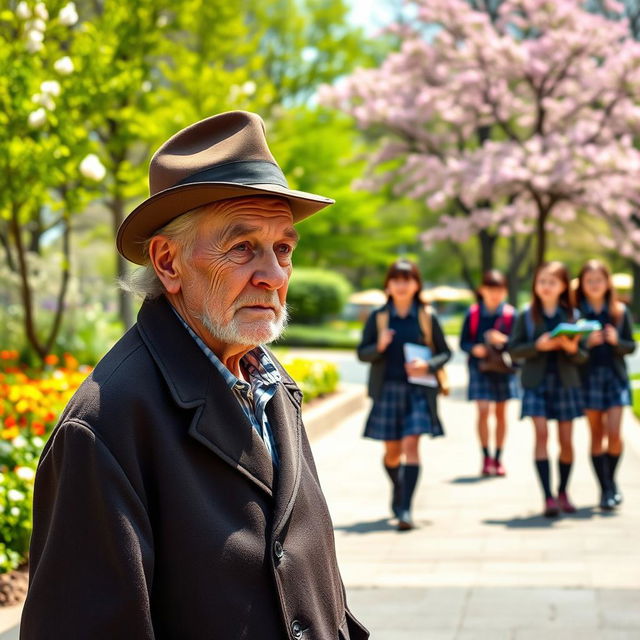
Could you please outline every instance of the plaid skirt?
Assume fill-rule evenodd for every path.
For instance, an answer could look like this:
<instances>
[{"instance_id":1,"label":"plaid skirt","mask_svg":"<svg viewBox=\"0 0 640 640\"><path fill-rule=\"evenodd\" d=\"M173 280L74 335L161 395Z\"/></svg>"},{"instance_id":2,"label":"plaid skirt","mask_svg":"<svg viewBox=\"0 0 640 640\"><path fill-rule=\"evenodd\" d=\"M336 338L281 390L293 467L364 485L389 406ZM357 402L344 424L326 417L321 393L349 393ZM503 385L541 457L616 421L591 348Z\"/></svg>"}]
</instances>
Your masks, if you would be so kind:
<instances>
[{"instance_id":1,"label":"plaid skirt","mask_svg":"<svg viewBox=\"0 0 640 640\"><path fill-rule=\"evenodd\" d=\"M486 373L481 372L476 363L470 363L468 369L469 377L468 396L468 400L485 400L495 402L503 402L510 399L519 397L517 378L515 374Z\"/></svg>"},{"instance_id":2,"label":"plaid skirt","mask_svg":"<svg viewBox=\"0 0 640 640\"><path fill-rule=\"evenodd\" d=\"M540 416L559 421L568 421L582 416L584 407L583 395L581 387L571 388L564 388L557 372L548 372L539 386L534 389L524 389L522 404L521 418L529 416Z\"/></svg>"},{"instance_id":3,"label":"plaid skirt","mask_svg":"<svg viewBox=\"0 0 640 640\"><path fill-rule=\"evenodd\" d=\"M384 383L380 398L375 400L365 426L364 437L387 441L392 440L401 440L404 436L414 435L429 434L434 437L443 435L443 430L438 418L431 413L425 393L421 386L400 382L388 381Z\"/></svg>"},{"instance_id":4,"label":"plaid skirt","mask_svg":"<svg viewBox=\"0 0 640 640\"><path fill-rule=\"evenodd\" d=\"M631 399L630 386L628 380L621 380L618 376L611 368L604 366L596 366L598 367L589 368L583 380L583 384L584 404L585 408L600 411L605 411L613 407L631 405Z\"/></svg>"}]
</instances>

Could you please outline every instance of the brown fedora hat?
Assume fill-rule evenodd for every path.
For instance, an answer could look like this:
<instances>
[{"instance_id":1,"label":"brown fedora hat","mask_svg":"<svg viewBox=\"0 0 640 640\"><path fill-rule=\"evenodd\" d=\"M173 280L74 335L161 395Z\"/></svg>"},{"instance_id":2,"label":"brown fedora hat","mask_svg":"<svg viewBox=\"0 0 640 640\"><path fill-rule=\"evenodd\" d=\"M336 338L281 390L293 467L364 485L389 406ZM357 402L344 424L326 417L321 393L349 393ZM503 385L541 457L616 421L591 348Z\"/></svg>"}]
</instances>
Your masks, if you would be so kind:
<instances>
[{"instance_id":1,"label":"brown fedora hat","mask_svg":"<svg viewBox=\"0 0 640 640\"><path fill-rule=\"evenodd\" d=\"M211 117L189 126L176 134L160 147L151 160L149 171L150 197L132 211L118 229L116 240L117 249L126 259L142 265L146 257L143 253L144 242L157 230L175 218L195 208L224 199L255 195L270 195L281 196L289 202L295 223L302 220L334 202L331 198L289 189L283 173L268 148L263 120L256 114L243 111L231 111Z\"/></svg>"}]
</instances>

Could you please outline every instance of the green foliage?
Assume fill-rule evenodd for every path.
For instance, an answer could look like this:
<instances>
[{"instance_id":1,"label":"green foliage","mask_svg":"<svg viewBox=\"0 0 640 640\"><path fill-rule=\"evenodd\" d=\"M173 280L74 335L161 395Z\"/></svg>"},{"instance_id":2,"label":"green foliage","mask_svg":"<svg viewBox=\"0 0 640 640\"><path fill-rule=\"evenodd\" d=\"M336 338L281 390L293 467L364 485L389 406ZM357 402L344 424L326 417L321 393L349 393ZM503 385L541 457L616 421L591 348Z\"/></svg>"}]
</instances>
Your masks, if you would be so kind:
<instances>
[{"instance_id":1,"label":"green foliage","mask_svg":"<svg viewBox=\"0 0 640 640\"><path fill-rule=\"evenodd\" d=\"M294 271L290 282L287 297L287 302L290 308L293 322L304 323L321 322L327 317L338 314L343 309L350 291L350 286L347 280L339 274L321 269L299 268Z\"/></svg>"},{"instance_id":2,"label":"green foliage","mask_svg":"<svg viewBox=\"0 0 640 640\"><path fill-rule=\"evenodd\" d=\"M298 325L294 324L289 326L282 338L278 341L277 345L282 345L303 347L337 348L342 349L353 349L358 345L360 337L360 331L349 331L342 328L338 328L328 325Z\"/></svg>"}]
</instances>

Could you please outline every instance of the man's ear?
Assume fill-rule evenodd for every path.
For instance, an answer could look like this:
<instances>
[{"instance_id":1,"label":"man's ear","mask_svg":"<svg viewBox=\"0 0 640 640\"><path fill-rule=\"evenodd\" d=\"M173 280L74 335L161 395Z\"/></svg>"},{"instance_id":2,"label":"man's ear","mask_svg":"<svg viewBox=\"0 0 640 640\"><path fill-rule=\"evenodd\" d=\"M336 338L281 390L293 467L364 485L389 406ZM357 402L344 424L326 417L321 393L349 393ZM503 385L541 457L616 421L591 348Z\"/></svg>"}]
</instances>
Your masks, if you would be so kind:
<instances>
[{"instance_id":1,"label":"man's ear","mask_svg":"<svg viewBox=\"0 0 640 640\"><path fill-rule=\"evenodd\" d=\"M177 244L161 234L152 238L149 245L149 256L153 267L158 277L169 294L177 294L181 288L181 278L177 262Z\"/></svg>"}]
</instances>

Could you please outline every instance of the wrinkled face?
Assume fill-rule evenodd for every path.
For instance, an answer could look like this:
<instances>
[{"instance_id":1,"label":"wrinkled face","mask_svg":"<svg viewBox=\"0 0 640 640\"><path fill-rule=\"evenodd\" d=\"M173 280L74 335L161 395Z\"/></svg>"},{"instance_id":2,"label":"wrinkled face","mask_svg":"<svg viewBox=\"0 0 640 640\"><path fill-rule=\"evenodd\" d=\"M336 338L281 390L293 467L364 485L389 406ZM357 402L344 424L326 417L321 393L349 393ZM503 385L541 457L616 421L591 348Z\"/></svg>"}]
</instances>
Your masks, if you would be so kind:
<instances>
[{"instance_id":1,"label":"wrinkled face","mask_svg":"<svg viewBox=\"0 0 640 640\"><path fill-rule=\"evenodd\" d=\"M554 275L547 269L543 269L537 275L535 283L535 292L541 300L543 304L547 304L552 305L557 303L561 295L565 289L565 285L561 279Z\"/></svg>"},{"instance_id":2,"label":"wrinkled face","mask_svg":"<svg viewBox=\"0 0 640 640\"><path fill-rule=\"evenodd\" d=\"M507 290L503 287L488 286L482 285L479 290L485 305L491 308L495 308L505 301L507 294Z\"/></svg>"},{"instance_id":3,"label":"wrinkled face","mask_svg":"<svg viewBox=\"0 0 640 640\"><path fill-rule=\"evenodd\" d=\"M223 208L210 215L204 214L199 221L198 235L190 259L181 265L181 293L187 313L201 322L214 339L227 345L254 346L277 339L286 325L287 315L285 299L292 268L292 254L297 242L297 234L293 227L293 220L289 204L280 198L241 198L225 201Z\"/></svg>"},{"instance_id":4,"label":"wrinkled face","mask_svg":"<svg viewBox=\"0 0 640 640\"><path fill-rule=\"evenodd\" d=\"M596 269L587 271L583 276L582 281L583 290L588 299L599 300L604 298L608 288L608 281L604 273L599 270Z\"/></svg>"},{"instance_id":5,"label":"wrinkled face","mask_svg":"<svg viewBox=\"0 0 640 640\"><path fill-rule=\"evenodd\" d=\"M387 294L391 296L395 303L400 303L411 301L419 289L419 283L412 277L399 276L390 278L387 284L386 289Z\"/></svg>"}]
</instances>

